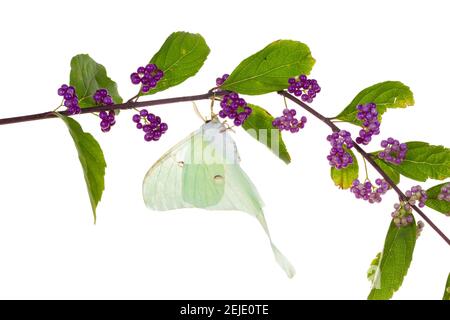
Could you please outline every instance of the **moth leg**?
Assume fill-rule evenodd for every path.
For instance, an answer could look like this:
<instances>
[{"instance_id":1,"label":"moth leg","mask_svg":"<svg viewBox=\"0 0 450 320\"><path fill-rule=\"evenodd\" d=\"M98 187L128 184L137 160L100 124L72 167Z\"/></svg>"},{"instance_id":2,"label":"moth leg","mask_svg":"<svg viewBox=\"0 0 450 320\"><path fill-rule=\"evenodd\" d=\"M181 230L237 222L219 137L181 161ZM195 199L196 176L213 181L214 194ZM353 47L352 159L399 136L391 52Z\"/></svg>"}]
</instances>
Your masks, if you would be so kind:
<instances>
[{"instance_id":1,"label":"moth leg","mask_svg":"<svg viewBox=\"0 0 450 320\"><path fill-rule=\"evenodd\" d=\"M211 96L210 112L211 120L214 120L212 119L217 118L217 114L214 111L214 104L216 100L219 101L216 97L214 92L212 98Z\"/></svg>"},{"instance_id":2,"label":"moth leg","mask_svg":"<svg viewBox=\"0 0 450 320\"><path fill-rule=\"evenodd\" d=\"M235 133L236 133L234 129L235 127L234 125L230 126L228 122L226 121L228 120L224 120L222 124L224 125L224 128L220 130L220 133L222 133L226 131L227 130L229 130Z\"/></svg>"}]
</instances>

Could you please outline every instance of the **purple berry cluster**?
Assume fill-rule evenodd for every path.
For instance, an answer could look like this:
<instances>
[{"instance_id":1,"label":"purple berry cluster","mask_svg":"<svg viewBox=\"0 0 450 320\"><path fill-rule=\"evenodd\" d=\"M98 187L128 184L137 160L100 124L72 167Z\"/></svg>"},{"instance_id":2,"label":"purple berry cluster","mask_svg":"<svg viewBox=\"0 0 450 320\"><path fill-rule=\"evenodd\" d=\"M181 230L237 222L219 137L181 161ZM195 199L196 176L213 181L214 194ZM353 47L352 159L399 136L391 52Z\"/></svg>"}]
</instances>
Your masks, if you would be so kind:
<instances>
[{"instance_id":1,"label":"purple berry cluster","mask_svg":"<svg viewBox=\"0 0 450 320\"><path fill-rule=\"evenodd\" d=\"M418 202L418 207L424 207L427 199L427 195L425 191L419 186L414 186L409 190L405 192L406 197L408 198L407 201L400 201L400 203L396 203L394 206L395 211L390 215L393 217L393 221L396 225L398 227L406 226L412 223L414 220L412 213L412 207Z\"/></svg>"},{"instance_id":2,"label":"purple berry cluster","mask_svg":"<svg viewBox=\"0 0 450 320\"><path fill-rule=\"evenodd\" d=\"M332 134L327 136L327 139L330 143L332 147L330 153L327 157L329 164L337 169L342 169L353 163L353 157L343 148L351 149L353 146L353 142L351 136L349 132L345 130L340 130L342 131L332 133Z\"/></svg>"},{"instance_id":3,"label":"purple berry cluster","mask_svg":"<svg viewBox=\"0 0 450 320\"><path fill-rule=\"evenodd\" d=\"M69 86L65 84L63 84L58 90L58 95L63 97L64 101L63 102L64 106L67 107L67 112L72 115L77 114L81 112L81 108L79 107L78 100L75 89L73 86Z\"/></svg>"},{"instance_id":4,"label":"purple berry cluster","mask_svg":"<svg viewBox=\"0 0 450 320\"><path fill-rule=\"evenodd\" d=\"M409 190L405 192L405 194L408 199L408 203L411 205L415 205L416 201L418 202L418 207L423 208L428 197L425 190L422 189L421 186L418 185L413 187Z\"/></svg>"},{"instance_id":5,"label":"purple berry cluster","mask_svg":"<svg viewBox=\"0 0 450 320\"><path fill-rule=\"evenodd\" d=\"M101 120L100 125L102 132L109 132L112 126L114 126L116 122L115 119L115 114L114 110L109 110L111 111L101 111L99 114L99 116Z\"/></svg>"},{"instance_id":6,"label":"purple berry cluster","mask_svg":"<svg viewBox=\"0 0 450 320\"><path fill-rule=\"evenodd\" d=\"M272 123L272 125L282 131L283 130L289 131L293 133L299 132L299 130L304 128L305 123L307 122L307 117L303 116L299 119L295 118L296 113L296 109L291 109L285 108L283 111L283 115L274 119Z\"/></svg>"},{"instance_id":7,"label":"purple berry cluster","mask_svg":"<svg viewBox=\"0 0 450 320\"><path fill-rule=\"evenodd\" d=\"M383 151L379 152L378 157L388 162L398 165L402 163L405 158L408 149L406 143L399 143L399 141L394 139L390 137L386 140L381 140L381 147L385 148Z\"/></svg>"},{"instance_id":8,"label":"purple berry cluster","mask_svg":"<svg viewBox=\"0 0 450 320\"><path fill-rule=\"evenodd\" d=\"M446 183L441 189L440 192L437 197L438 200L450 202L450 183Z\"/></svg>"},{"instance_id":9,"label":"purple berry cluster","mask_svg":"<svg viewBox=\"0 0 450 320\"><path fill-rule=\"evenodd\" d=\"M168 130L168 126L166 123L162 122L160 117L148 112L146 109L142 109L138 114L133 115L132 121L136 123L136 129L143 130L145 134L144 137L145 141L158 141L164 133Z\"/></svg>"},{"instance_id":10,"label":"purple berry cluster","mask_svg":"<svg viewBox=\"0 0 450 320\"><path fill-rule=\"evenodd\" d=\"M100 125L102 132L108 132L110 131L112 126L114 126L116 122L115 119L115 113L114 109L109 111L102 111L98 114L101 120ZM105 89L99 89L94 93L93 98L96 104L102 106L100 105L104 105L109 106L114 104L112 97L109 95L107 90Z\"/></svg>"},{"instance_id":11,"label":"purple berry cluster","mask_svg":"<svg viewBox=\"0 0 450 320\"><path fill-rule=\"evenodd\" d=\"M216 86L218 86L218 87L222 85L227 79L229 76L229 74L225 74L221 77L218 77L216 80Z\"/></svg>"},{"instance_id":12,"label":"purple berry cluster","mask_svg":"<svg viewBox=\"0 0 450 320\"><path fill-rule=\"evenodd\" d=\"M311 103L318 93L322 90L315 79L307 79L307 75L301 75L297 78L289 78L288 81L289 85L288 88L288 92L295 95L300 97L305 102Z\"/></svg>"},{"instance_id":13,"label":"purple berry cluster","mask_svg":"<svg viewBox=\"0 0 450 320\"><path fill-rule=\"evenodd\" d=\"M375 186L369 181L362 183L357 179L354 180L350 189L350 191L354 194L357 199L362 199L368 201L371 203L378 203L382 200L381 196L385 194L390 188L389 184L383 179L378 178L375 182L376 184Z\"/></svg>"},{"instance_id":14,"label":"purple berry cluster","mask_svg":"<svg viewBox=\"0 0 450 320\"><path fill-rule=\"evenodd\" d=\"M234 125L238 126L242 125L252 112L252 108L249 107L244 99L239 97L237 93L233 92L223 96L221 103L220 102L221 109L219 112L219 116L222 118L226 118L233 119Z\"/></svg>"},{"instance_id":15,"label":"purple berry cluster","mask_svg":"<svg viewBox=\"0 0 450 320\"><path fill-rule=\"evenodd\" d=\"M148 92L153 88L155 88L157 84L164 76L164 72L158 68L155 64L149 64L144 67L142 66L137 69L137 72L132 73L130 77L132 83L136 85L141 84L141 90L144 94Z\"/></svg>"},{"instance_id":16,"label":"purple berry cluster","mask_svg":"<svg viewBox=\"0 0 450 320\"><path fill-rule=\"evenodd\" d=\"M99 105L107 105L105 106L113 105L114 103L112 97L109 95L107 90L105 89L99 89L94 93L93 98L96 104Z\"/></svg>"},{"instance_id":17,"label":"purple berry cluster","mask_svg":"<svg viewBox=\"0 0 450 320\"><path fill-rule=\"evenodd\" d=\"M412 223L414 220L412 213L412 206L408 203L402 202L394 204L394 209L395 209L391 214L394 224L399 228L403 226L406 226Z\"/></svg>"},{"instance_id":18,"label":"purple berry cluster","mask_svg":"<svg viewBox=\"0 0 450 320\"><path fill-rule=\"evenodd\" d=\"M365 105L358 105L357 108L358 112L357 115L357 119L361 120L363 125L363 129L361 129L359 133L359 137L356 138L356 143L366 145L371 141L373 135L378 135L380 132L380 123L378 120L378 113L377 108L375 103L369 103Z\"/></svg>"}]
</instances>

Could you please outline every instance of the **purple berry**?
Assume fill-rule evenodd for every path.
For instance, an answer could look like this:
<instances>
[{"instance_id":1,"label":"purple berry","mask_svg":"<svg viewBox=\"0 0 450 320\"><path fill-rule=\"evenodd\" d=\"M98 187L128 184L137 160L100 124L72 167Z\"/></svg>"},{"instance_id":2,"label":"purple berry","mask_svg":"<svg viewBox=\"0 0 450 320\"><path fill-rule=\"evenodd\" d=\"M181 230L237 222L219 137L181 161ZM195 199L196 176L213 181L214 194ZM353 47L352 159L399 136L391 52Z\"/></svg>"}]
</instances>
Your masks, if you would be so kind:
<instances>
[{"instance_id":1,"label":"purple berry","mask_svg":"<svg viewBox=\"0 0 450 320\"><path fill-rule=\"evenodd\" d=\"M145 68L141 66L142 67L138 67L137 72L139 74L143 74L147 71L146 70Z\"/></svg>"},{"instance_id":2,"label":"purple berry","mask_svg":"<svg viewBox=\"0 0 450 320\"><path fill-rule=\"evenodd\" d=\"M147 132L144 136L145 141L149 141L148 142L153 140L153 133Z\"/></svg>"},{"instance_id":3,"label":"purple berry","mask_svg":"<svg viewBox=\"0 0 450 320\"><path fill-rule=\"evenodd\" d=\"M138 123L139 123L141 119L140 115L136 114L132 117L133 122Z\"/></svg>"},{"instance_id":4,"label":"purple berry","mask_svg":"<svg viewBox=\"0 0 450 320\"><path fill-rule=\"evenodd\" d=\"M132 84L135 84L136 85L140 83L141 81L141 80L140 76L136 73L132 73L130 77Z\"/></svg>"},{"instance_id":5,"label":"purple berry","mask_svg":"<svg viewBox=\"0 0 450 320\"><path fill-rule=\"evenodd\" d=\"M108 113L105 111L101 111L99 114L100 119L104 120L108 118Z\"/></svg>"},{"instance_id":6,"label":"purple berry","mask_svg":"<svg viewBox=\"0 0 450 320\"><path fill-rule=\"evenodd\" d=\"M103 129L108 128L109 126L109 121L107 120L102 120L100 123L100 127Z\"/></svg>"},{"instance_id":7,"label":"purple berry","mask_svg":"<svg viewBox=\"0 0 450 320\"><path fill-rule=\"evenodd\" d=\"M168 125L165 123L161 123L159 127L162 133L163 132L164 132L168 130Z\"/></svg>"}]
</instances>

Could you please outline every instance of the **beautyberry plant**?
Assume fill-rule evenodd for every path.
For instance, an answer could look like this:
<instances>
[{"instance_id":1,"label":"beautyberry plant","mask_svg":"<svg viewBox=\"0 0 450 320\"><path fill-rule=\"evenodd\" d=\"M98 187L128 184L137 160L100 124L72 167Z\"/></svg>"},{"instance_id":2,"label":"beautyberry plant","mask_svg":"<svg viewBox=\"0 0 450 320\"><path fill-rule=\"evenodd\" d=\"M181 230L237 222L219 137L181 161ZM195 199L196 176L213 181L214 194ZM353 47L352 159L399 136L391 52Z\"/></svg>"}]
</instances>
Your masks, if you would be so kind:
<instances>
[{"instance_id":1,"label":"beautyberry plant","mask_svg":"<svg viewBox=\"0 0 450 320\"><path fill-rule=\"evenodd\" d=\"M114 126L120 110L136 110L131 119L138 130L142 130L145 141L157 141L168 131L168 125L149 108L174 103L212 100L211 113L205 125L216 126L225 129L216 134L227 132L225 122L229 120L236 126L244 129L286 163L292 160L283 138L285 131L295 133L303 129L307 121L306 116L297 114L300 107L326 125L333 132L326 137L332 148L326 158L331 168L326 165L324 157L322 164L330 170L333 182L342 189L349 189L355 198L379 204L390 189L397 194L399 201L394 206L383 248L371 265L377 271L368 299L390 299L400 287L411 263L417 239L424 227L424 222L415 220L420 216L448 245L450 240L422 209L426 206L439 214L450 215L450 183L444 182L426 190L418 185L403 193L399 187L401 176L424 183L430 180L444 180L450 178L450 148L419 141L400 142L392 137L381 141L382 150L368 151L363 149L380 134L381 116L385 117L390 108L405 108L415 104L411 89L399 81L387 81L375 84L360 91L336 117L327 117L309 105L322 90L316 79L307 79L315 62L307 45L298 41L277 40L245 59L230 73L216 79L215 87L202 94L143 101L138 100L149 94L154 94L180 84L197 74L209 55L210 49L201 35L184 32L175 32L169 36L147 65L140 67L130 75L131 83L139 86L138 94L123 103L116 83L107 76L106 68L85 54L75 56L71 62L70 83L62 85L57 91L62 100L60 107L66 107L65 111L56 110L32 115L0 119L0 125L53 118L61 119L67 127L76 147L84 175L95 222L98 204L103 194L106 162L100 145L91 134L85 132L74 116L81 113L99 114L101 131L108 132ZM152 194L157 200L173 198L174 203L163 206L158 201L159 211L183 205L191 207L212 209L221 205L221 198L230 190L254 191L246 208L238 208L239 203L227 204L226 209L232 208L259 214L258 219L268 234L260 203L256 198L254 188L242 188L243 174L237 185L230 185L237 177L227 175L241 171L202 163L191 172L177 154L169 153L174 158L168 167L175 168L168 182L175 181L173 188L183 187L169 196L165 194ZM269 111L251 102L252 96L274 93L283 96L285 107L280 116L273 117ZM272 245L277 260L291 278L295 274L293 268ZM365 179L360 179L358 159L364 161ZM357 126L353 130L340 129L339 122ZM373 184L369 178L371 166L378 174ZM184 151L185 143L176 145ZM294 103L298 109L291 107L287 103ZM379 211L387 216L388 209ZM352 133L357 137L353 141Z\"/></svg>"}]
</instances>

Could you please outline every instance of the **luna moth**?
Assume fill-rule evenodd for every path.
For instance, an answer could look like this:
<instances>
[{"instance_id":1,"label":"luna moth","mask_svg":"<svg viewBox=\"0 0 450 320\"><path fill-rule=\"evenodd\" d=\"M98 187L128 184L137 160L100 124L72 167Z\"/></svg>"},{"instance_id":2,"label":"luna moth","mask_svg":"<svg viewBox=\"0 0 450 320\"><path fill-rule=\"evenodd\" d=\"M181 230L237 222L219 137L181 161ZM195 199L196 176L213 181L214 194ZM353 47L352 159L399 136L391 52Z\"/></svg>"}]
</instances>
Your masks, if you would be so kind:
<instances>
[{"instance_id":1,"label":"luna moth","mask_svg":"<svg viewBox=\"0 0 450 320\"><path fill-rule=\"evenodd\" d=\"M199 129L177 144L168 151L148 170L143 182L143 198L147 207L154 210L163 211L185 208L198 208L210 210L234 210L246 212L256 217L267 235L275 258L277 262L290 278L295 275L295 269L287 259L273 243L263 212L263 203L253 183L240 166L240 159L235 142L228 133L227 127L219 121L217 117L213 117L210 121L205 122Z\"/></svg>"}]
</instances>

